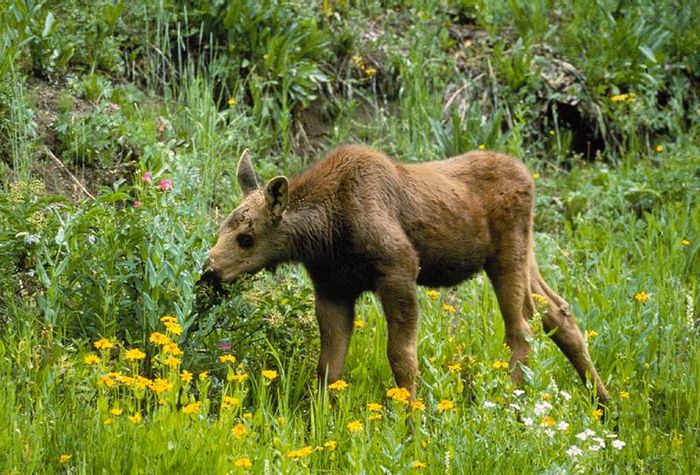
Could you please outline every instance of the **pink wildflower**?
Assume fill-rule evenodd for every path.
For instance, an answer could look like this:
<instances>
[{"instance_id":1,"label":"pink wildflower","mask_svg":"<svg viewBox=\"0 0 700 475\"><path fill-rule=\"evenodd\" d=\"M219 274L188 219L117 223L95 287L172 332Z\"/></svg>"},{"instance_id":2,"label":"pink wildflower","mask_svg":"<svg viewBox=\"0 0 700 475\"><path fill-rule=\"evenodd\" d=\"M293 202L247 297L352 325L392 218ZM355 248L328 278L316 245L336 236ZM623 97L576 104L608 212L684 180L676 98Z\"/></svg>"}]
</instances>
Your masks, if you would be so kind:
<instances>
[{"instance_id":1,"label":"pink wildflower","mask_svg":"<svg viewBox=\"0 0 700 475\"><path fill-rule=\"evenodd\" d=\"M134 200L132 206L137 209L141 207L142 205L141 201L139 200Z\"/></svg>"},{"instance_id":2,"label":"pink wildflower","mask_svg":"<svg viewBox=\"0 0 700 475\"><path fill-rule=\"evenodd\" d=\"M119 111L121 108L118 104L114 103L110 103L107 108L111 111Z\"/></svg>"},{"instance_id":3,"label":"pink wildflower","mask_svg":"<svg viewBox=\"0 0 700 475\"><path fill-rule=\"evenodd\" d=\"M161 179L158 186L160 190L160 191L164 192L169 190L172 189L173 185L171 180L167 179Z\"/></svg>"},{"instance_id":4,"label":"pink wildflower","mask_svg":"<svg viewBox=\"0 0 700 475\"><path fill-rule=\"evenodd\" d=\"M150 183L152 180L152 173L147 171L142 176L142 181L148 183Z\"/></svg>"}]
</instances>

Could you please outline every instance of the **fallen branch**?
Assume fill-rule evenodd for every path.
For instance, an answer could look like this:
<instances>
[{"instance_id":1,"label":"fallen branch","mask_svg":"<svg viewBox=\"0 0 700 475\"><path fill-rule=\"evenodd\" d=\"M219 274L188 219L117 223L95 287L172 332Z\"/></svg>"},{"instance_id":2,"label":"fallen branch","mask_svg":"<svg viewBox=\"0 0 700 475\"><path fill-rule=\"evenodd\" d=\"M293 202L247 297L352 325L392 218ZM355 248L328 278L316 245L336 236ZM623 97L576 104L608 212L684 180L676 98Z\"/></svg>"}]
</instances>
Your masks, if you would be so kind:
<instances>
[{"instance_id":1,"label":"fallen branch","mask_svg":"<svg viewBox=\"0 0 700 475\"><path fill-rule=\"evenodd\" d=\"M61 161L51 150L47 148L46 150L49 157L53 159L70 177L83 193L93 200L95 200L95 198L85 187L76 176L71 173L71 172Z\"/></svg>"}]
</instances>

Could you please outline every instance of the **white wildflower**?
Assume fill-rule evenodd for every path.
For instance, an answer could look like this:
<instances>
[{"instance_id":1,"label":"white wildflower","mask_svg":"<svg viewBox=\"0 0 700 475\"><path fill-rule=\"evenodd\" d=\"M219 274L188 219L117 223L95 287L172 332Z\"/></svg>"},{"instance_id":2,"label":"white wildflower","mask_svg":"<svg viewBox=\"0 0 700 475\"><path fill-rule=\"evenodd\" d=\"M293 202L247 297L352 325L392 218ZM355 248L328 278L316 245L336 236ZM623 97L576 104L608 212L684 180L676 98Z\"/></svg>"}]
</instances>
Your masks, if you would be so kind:
<instances>
[{"instance_id":1,"label":"white wildflower","mask_svg":"<svg viewBox=\"0 0 700 475\"><path fill-rule=\"evenodd\" d=\"M535 404L534 412L536 416L543 416L547 414L552 408L552 406L549 402L545 401L541 401Z\"/></svg>"},{"instance_id":2,"label":"white wildflower","mask_svg":"<svg viewBox=\"0 0 700 475\"><path fill-rule=\"evenodd\" d=\"M583 455L583 451L575 445L573 445L566 451L567 455L571 457L575 457Z\"/></svg>"},{"instance_id":3,"label":"white wildflower","mask_svg":"<svg viewBox=\"0 0 700 475\"><path fill-rule=\"evenodd\" d=\"M576 438L583 441L587 440L591 436L595 435L595 432L590 429L587 429L583 431L577 434L576 433Z\"/></svg>"},{"instance_id":4,"label":"white wildflower","mask_svg":"<svg viewBox=\"0 0 700 475\"><path fill-rule=\"evenodd\" d=\"M624 447L625 447L626 443L624 441L620 440L613 440L611 443L611 444L615 449L620 450Z\"/></svg>"},{"instance_id":5,"label":"white wildflower","mask_svg":"<svg viewBox=\"0 0 700 475\"><path fill-rule=\"evenodd\" d=\"M557 425L557 429L561 431L565 431L568 430L569 426L569 424L565 421L560 421Z\"/></svg>"},{"instance_id":6,"label":"white wildflower","mask_svg":"<svg viewBox=\"0 0 700 475\"><path fill-rule=\"evenodd\" d=\"M598 437L594 437L591 439L603 448L605 447L605 442L602 438Z\"/></svg>"},{"instance_id":7,"label":"white wildflower","mask_svg":"<svg viewBox=\"0 0 700 475\"><path fill-rule=\"evenodd\" d=\"M497 404L494 403L490 401L484 401L484 405L483 403L484 408L489 409L497 407Z\"/></svg>"},{"instance_id":8,"label":"white wildflower","mask_svg":"<svg viewBox=\"0 0 700 475\"><path fill-rule=\"evenodd\" d=\"M534 421L533 419L529 417L525 417L523 420L524 425L528 427L530 427L534 425Z\"/></svg>"},{"instance_id":9,"label":"white wildflower","mask_svg":"<svg viewBox=\"0 0 700 475\"><path fill-rule=\"evenodd\" d=\"M510 409L514 412L521 412L522 410L521 406L517 405L519 404L511 403L509 406Z\"/></svg>"},{"instance_id":10,"label":"white wildflower","mask_svg":"<svg viewBox=\"0 0 700 475\"><path fill-rule=\"evenodd\" d=\"M588 450L592 452L596 452L603 448L599 445L592 445L588 447Z\"/></svg>"},{"instance_id":11,"label":"white wildflower","mask_svg":"<svg viewBox=\"0 0 700 475\"><path fill-rule=\"evenodd\" d=\"M517 397L519 397L524 394L525 394L525 391L521 389L517 389L513 391L513 395Z\"/></svg>"},{"instance_id":12,"label":"white wildflower","mask_svg":"<svg viewBox=\"0 0 700 475\"><path fill-rule=\"evenodd\" d=\"M572 398L571 394L563 390L559 392L559 394L564 400L568 401Z\"/></svg>"},{"instance_id":13,"label":"white wildflower","mask_svg":"<svg viewBox=\"0 0 700 475\"><path fill-rule=\"evenodd\" d=\"M546 428L545 430L544 428L544 433L550 438L552 438L554 436L555 432L554 430L550 428Z\"/></svg>"}]
</instances>

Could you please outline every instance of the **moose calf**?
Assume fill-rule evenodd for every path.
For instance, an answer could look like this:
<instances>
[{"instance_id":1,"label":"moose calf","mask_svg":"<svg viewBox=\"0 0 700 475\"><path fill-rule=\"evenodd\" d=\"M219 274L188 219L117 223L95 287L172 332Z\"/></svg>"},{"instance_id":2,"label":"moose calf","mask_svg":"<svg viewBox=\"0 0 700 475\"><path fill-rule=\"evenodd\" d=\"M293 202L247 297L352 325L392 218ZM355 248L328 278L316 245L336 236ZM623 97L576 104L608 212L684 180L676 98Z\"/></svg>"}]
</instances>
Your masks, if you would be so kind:
<instances>
[{"instance_id":1,"label":"moose calf","mask_svg":"<svg viewBox=\"0 0 700 475\"><path fill-rule=\"evenodd\" d=\"M295 178L275 177L260 189L246 150L240 159L236 176L244 194L243 202L224 220L216 245L210 250L207 264L220 280L228 283L243 273L251 273L282 262L302 262L314 285L316 313L320 329L321 351L318 366L319 378L330 383L340 379L353 328L355 300L366 290L378 293L388 324L388 356L397 385L415 392L417 374L418 284L433 287L456 285L483 268L493 285L505 324L507 343L512 351L509 367L514 382L521 383L530 347L526 337L532 332L528 322L534 311L533 293L546 297L547 309L543 316L544 328L573 365L582 379L592 381L600 403L607 403L609 394L591 362L584 339L567 303L548 286L540 276L533 251L533 207L535 198L534 183L524 164L512 157L488 151L476 151L442 161L417 164L399 164L378 151L362 146L342 146Z\"/></svg>"}]
</instances>

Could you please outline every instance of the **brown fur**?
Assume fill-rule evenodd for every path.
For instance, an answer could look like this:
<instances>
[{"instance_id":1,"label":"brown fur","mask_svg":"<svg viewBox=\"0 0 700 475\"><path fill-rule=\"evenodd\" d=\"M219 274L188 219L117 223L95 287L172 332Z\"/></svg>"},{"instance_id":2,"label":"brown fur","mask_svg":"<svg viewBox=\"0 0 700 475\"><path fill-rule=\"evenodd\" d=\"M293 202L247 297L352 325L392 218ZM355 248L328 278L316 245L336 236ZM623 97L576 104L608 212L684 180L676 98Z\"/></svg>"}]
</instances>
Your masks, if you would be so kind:
<instances>
[{"instance_id":1,"label":"brown fur","mask_svg":"<svg viewBox=\"0 0 700 475\"><path fill-rule=\"evenodd\" d=\"M418 326L417 284L434 287L455 285L483 269L492 282L505 323L507 342L512 351L510 369L513 379L520 384L523 374L520 364L526 364L529 348L526 337L531 331L528 321L534 313L533 292L545 296L549 306L543 317L544 326L584 380L593 382L600 402L606 403L609 396L590 359L584 339L567 303L546 285L539 273L533 251L533 209L535 194L533 180L524 165L515 158L487 151L476 151L446 160L420 164L400 164L374 150L359 146L343 146L331 152L326 158L291 180L278 176L260 190L246 153L239 162L238 178L246 196L240 206L233 211L221 228L219 239L210 252L209 265L223 281L285 261L303 262L313 282L321 341L319 377L330 382L340 379L353 328L354 302L364 290L378 293L388 324L388 355L397 385L415 391L417 371L416 339ZM243 249L236 240L239 234L251 234L254 244Z\"/></svg>"}]
</instances>

